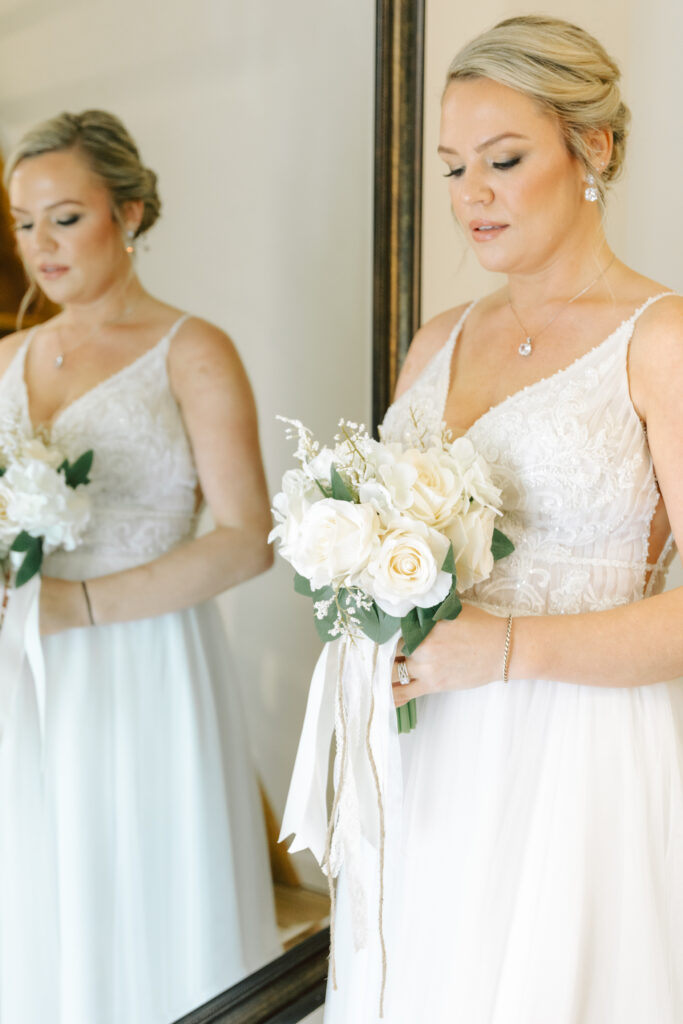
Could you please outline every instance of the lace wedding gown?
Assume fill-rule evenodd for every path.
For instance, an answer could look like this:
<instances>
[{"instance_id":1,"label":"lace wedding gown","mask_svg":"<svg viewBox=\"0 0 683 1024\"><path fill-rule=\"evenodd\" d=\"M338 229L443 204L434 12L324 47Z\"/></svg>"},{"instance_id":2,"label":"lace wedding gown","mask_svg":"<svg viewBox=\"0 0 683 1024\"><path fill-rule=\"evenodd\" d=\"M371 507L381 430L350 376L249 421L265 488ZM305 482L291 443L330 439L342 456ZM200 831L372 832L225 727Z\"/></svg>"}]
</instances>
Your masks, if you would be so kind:
<instances>
[{"instance_id":1,"label":"lace wedding gown","mask_svg":"<svg viewBox=\"0 0 683 1024\"><path fill-rule=\"evenodd\" d=\"M420 698L417 730L401 739L404 770L403 840L400 851L400 899L390 892L385 908L388 972L384 1022L392 1024L676 1024L683 1022L683 680L636 687L606 688L528 679ZM634 324L649 302L601 343L567 368L516 393L481 416L467 434L491 465L504 497L505 514L499 525L517 546L511 556L497 563L492 578L469 591L466 599L497 615L565 614L604 609L634 601L660 589L671 539L654 567L648 564L648 533L659 495L645 433L629 397L626 359ZM325 1024L368 1024L377 1020L381 962L378 941L354 955L345 887L342 879L336 943L338 990L328 985ZM468 310L414 385L387 411L384 439L399 440L410 425L410 409L433 430L440 426L449 385L449 362ZM377 875L377 851L368 849L368 881ZM367 905L377 906L375 889Z\"/></svg>"},{"instance_id":2,"label":"lace wedding gown","mask_svg":"<svg viewBox=\"0 0 683 1024\"><path fill-rule=\"evenodd\" d=\"M187 610L138 621L71 630L44 639L47 679L44 774L33 686L19 687L7 729L0 743L0 1024L169 1024L278 954L271 887L259 795L251 769L237 685L216 606L211 601ZM95 453L89 492L95 509L85 544L72 553L56 553L45 560L44 575L80 581L148 562L193 535L197 475L181 416L169 387L166 364L169 342L183 318L154 348L62 410L53 425L52 438L72 459L90 447ZM29 336L0 381L0 413L31 432L23 370Z\"/></svg>"}]
</instances>

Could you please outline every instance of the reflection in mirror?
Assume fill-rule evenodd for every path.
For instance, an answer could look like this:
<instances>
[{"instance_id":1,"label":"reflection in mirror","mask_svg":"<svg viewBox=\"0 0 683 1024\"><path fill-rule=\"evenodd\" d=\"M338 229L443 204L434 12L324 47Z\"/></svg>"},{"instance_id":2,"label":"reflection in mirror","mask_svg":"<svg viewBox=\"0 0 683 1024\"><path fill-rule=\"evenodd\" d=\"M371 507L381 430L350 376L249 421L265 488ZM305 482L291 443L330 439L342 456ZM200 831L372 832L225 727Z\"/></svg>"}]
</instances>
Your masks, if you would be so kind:
<instances>
[{"instance_id":1,"label":"reflection in mirror","mask_svg":"<svg viewBox=\"0 0 683 1024\"><path fill-rule=\"evenodd\" d=\"M239 349L257 399L264 461L272 491L291 457L275 414L297 415L321 435L332 436L340 414L369 420L372 151L373 12L359 0L330 10L302 0L285 6L207 0L193 5L125 1L114 9L74 2L55 7L44 2L9 5L0 16L0 139L6 156L30 126L63 110L106 109L121 117L159 178L164 215L135 253L135 270L148 294L228 331ZM141 990L151 986L155 969L168 991L187 973L198 1004L235 981L227 931L217 941L193 912L201 889L204 913L217 915L226 888L243 900L238 932L260 930L261 939L239 971L252 970L325 922L324 881L306 857L290 859L275 844L310 674L319 647L307 605L293 597L289 572L282 566L228 593L220 602L233 654L212 655L212 678L223 682L198 701L194 670L189 690L178 692L180 630L131 642L124 638L156 616L144 598L146 582L125 593L130 630L115 623L70 631L77 660L98 630L110 637L111 650L95 653L98 671L74 669L72 692L88 721L63 713L65 754L49 747L51 715L59 713L58 684L48 676L46 759L70 800L61 853L69 870L68 898L92 908L106 904L86 941L97 951L121 925L135 926L146 961L125 943L107 964L136 973ZM45 329L26 366L34 419L43 420L159 342L163 309L142 299L147 317L123 304L104 318L111 335L107 366L90 357L96 346L72 320L59 332ZM83 1005L65 1004L62 1020L169 1021L192 1008L178 1003L150 1013L142 997L124 1008L116 977L107 996L98 967L88 972ZM227 422L203 442L195 423L185 422L195 459L225 460L240 442L247 416L236 397L225 405L243 424ZM268 934L274 894L267 880L249 896L248 878L259 874L263 848L255 838L249 863L236 863L227 847L249 848L249 834L269 829L279 930L272 943ZM169 895L161 871L146 881L121 862L139 834L141 846L154 845L160 862L180 870L184 883ZM138 762L123 756L121 708L106 706L107 680L124 662ZM173 341L187 350L187 367L178 374L175 396L201 367L203 338L189 321ZM126 873L127 899L102 871L88 874L78 856L80 838ZM207 594L218 557L201 572L194 599L189 566L161 588L169 601L182 590L188 603ZM100 389L84 443L102 453L113 408ZM140 795L153 774L158 798L115 827L112 803ZM228 502L245 496L248 468L223 462ZM167 447L159 439L146 487L163 488ZM49 881L33 890L32 920L48 921ZM106 622L105 590L93 583L89 594L95 619ZM171 940L183 955L157 958L155 935ZM125 444L140 444L140 422L126 413ZM57 959L44 946L44 975L56 983ZM40 200L20 196L18 213L37 214ZM214 745L216 721L226 723L231 742ZM117 733L110 746L98 739L102 720ZM56 554L50 569L66 576L68 556ZM91 1014L86 999L105 998L107 1010ZM57 652L67 647L62 633L45 641ZM17 341L10 338L0 348L10 363ZM98 772L86 770L76 754L85 750ZM71 348L76 375L64 386ZM167 815L178 825L172 838L162 825ZM93 578L122 566L97 564ZM147 911L150 892L164 918ZM229 812L227 819L215 810L222 795ZM168 700L150 697L161 681ZM345 54L331 73L330 53ZM205 517L201 529L208 539L213 524ZM119 785L125 775L131 788L125 798ZM250 760L261 787L265 818ZM16 310L16 287L6 310ZM151 373L151 390L164 374ZM191 751L185 730L194 731Z\"/></svg>"}]
</instances>

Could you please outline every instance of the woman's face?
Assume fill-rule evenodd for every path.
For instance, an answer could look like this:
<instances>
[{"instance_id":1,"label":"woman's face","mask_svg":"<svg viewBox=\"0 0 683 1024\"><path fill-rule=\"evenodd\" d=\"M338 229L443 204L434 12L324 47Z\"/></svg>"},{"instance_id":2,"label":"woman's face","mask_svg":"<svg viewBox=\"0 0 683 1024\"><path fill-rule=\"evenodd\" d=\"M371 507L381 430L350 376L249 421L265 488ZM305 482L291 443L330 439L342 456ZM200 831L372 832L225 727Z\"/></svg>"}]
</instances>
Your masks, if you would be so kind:
<instances>
[{"instance_id":1,"label":"woman's face","mask_svg":"<svg viewBox=\"0 0 683 1024\"><path fill-rule=\"evenodd\" d=\"M581 163L569 154L558 123L524 94L485 78L451 82L443 98L439 152L447 167L452 210L485 269L507 273L531 273L550 265L566 244L588 225L587 216L593 215L584 199L585 177Z\"/></svg>"},{"instance_id":2,"label":"woman's face","mask_svg":"<svg viewBox=\"0 0 683 1024\"><path fill-rule=\"evenodd\" d=\"M50 299L57 304L87 304L97 301L130 270L130 259L126 253L122 228L113 216L110 193L77 150L71 149L28 158L19 163L10 180L9 194L20 254L30 275Z\"/></svg>"}]
</instances>

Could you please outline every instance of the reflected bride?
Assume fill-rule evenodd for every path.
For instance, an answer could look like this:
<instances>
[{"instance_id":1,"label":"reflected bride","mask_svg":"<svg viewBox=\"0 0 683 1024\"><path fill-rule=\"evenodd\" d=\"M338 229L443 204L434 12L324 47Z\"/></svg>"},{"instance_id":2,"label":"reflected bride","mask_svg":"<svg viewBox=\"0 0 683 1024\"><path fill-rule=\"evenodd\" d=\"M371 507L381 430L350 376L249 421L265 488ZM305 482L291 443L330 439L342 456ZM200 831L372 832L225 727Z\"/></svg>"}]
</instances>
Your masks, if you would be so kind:
<instances>
[{"instance_id":1,"label":"reflected bride","mask_svg":"<svg viewBox=\"0 0 683 1024\"><path fill-rule=\"evenodd\" d=\"M155 175L141 164L136 146L118 119L100 110L62 115L28 132L8 162L7 177L20 252L30 278L62 311L43 326L11 335L0 347L0 421L48 438L73 458L86 449L95 451L89 491L93 512L84 541L75 551L54 553L44 560L40 613L46 671L46 712L43 748L31 678L24 676L0 745L0 1016L4 1024L169 1024L278 953L265 836L237 687L217 609L209 598L267 569L272 557L266 542L270 521L251 390L235 348L220 330L147 294L135 274L134 245L160 214ZM197 510L204 499L213 515L215 529L195 537Z\"/></svg>"}]
</instances>

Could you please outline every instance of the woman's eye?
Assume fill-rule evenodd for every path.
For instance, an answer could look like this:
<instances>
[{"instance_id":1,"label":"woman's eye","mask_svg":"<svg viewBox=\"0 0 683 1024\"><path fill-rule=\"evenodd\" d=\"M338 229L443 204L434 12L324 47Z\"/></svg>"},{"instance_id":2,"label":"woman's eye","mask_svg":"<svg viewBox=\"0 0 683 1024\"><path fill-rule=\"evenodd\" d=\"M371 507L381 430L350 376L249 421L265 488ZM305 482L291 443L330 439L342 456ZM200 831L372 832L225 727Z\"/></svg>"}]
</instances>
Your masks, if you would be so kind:
<instances>
[{"instance_id":1,"label":"woman's eye","mask_svg":"<svg viewBox=\"0 0 683 1024\"><path fill-rule=\"evenodd\" d=\"M74 214L67 217L57 219L57 223L62 226L67 226L72 225L76 223L80 220L80 215Z\"/></svg>"},{"instance_id":2,"label":"woman's eye","mask_svg":"<svg viewBox=\"0 0 683 1024\"><path fill-rule=\"evenodd\" d=\"M455 168L450 170L443 175L446 177L459 177L462 175L464 168Z\"/></svg>"},{"instance_id":3,"label":"woman's eye","mask_svg":"<svg viewBox=\"0 0 683 1024\"><path fill-rule=\"evenodd\" d=\"M14 229L16 232L29 230L33 225L30 223L14 223Z\"/></svg>"},{"instance_id":4,"label":"woman's eye","mask_svg":"<svg viewBox=\"0 0 683 1024\"><path fill-rule=\"evenodd\" d=\"M506 161L494 162L493 167L498 170L506 170L511 168L515 166L520 163L521 157L516 157Z\"/></svg>"}]
</instances>

